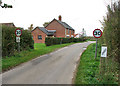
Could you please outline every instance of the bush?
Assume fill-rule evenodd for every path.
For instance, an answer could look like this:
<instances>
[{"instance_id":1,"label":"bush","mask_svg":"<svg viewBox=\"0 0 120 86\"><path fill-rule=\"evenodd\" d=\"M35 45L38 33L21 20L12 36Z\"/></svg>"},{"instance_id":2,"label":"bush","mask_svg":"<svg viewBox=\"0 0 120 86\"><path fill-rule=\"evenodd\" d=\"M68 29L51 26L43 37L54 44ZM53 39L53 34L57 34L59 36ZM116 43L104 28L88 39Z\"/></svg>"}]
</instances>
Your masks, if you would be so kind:
<instances>
[{"instance_id":1,"label":"bush","mask_svg":"<svg viewBox=\"0 0 120 86\"><path fill-rule=\"evenodd\" d=\"M103 26L103 35L99 40L100 43L102 44L106 44L107 46L107 50L108 54L107 58L104 63L100 64L103 66L103 64L107 65L105 69L106 69L105 73L101 75L105 78L104 79L100 81L103 83L105 82L109 83L118 81L116 82L118 82L120 86L120 77L117 76L120 76L120 35L119 37L120 31L120 1L116 1L113 3L111 3L111 7L109 4L107 7L108 11L106 17L104 17L104 21L102 22ZM110 75L115 75L113 76L112 76L112 80ZM116 78L115 80L113 79ZM108 77L106 78L104 77Z\"/></svg>"},{"instance_id":2,"label":"bush","mask_svg":"<svg viewBox=\"0 0 120 86\"><path fill-rule=\"evenodd\" d=\"M92 41L96 41L96 38L91 36L87 36L86 39Z\"/></svg>"},{"instance_id":3,"label":"bush","mask_svg":"<svg viewBox=\"0 0 120 86\"><path fill-rule=\"evenodd\" d=\"M46 46L54 45L58 44L62 44L74 42L81 42L87 40L82 37L80 38L54 38L46 37L45 42Z\"/></svg>"},{"instance_id":4,"label":"bush","mask_svg":"<svg viewBox=\"0 0 120 86\"><path fill-rule=\"evenodd\" d=\"M16 43L15 29L17 28L5 26L3 24L2 29L2 55L3 57L7 56L11 56L13 55L17 52L18 44L19 43ZM20 47L21 45L20 50L24 50L33 49L34 47L34 43L32 39L31 32L30 32L26 30L23 30L22 28L22 34L20 38Z\"/></svg>"}]
</instances>

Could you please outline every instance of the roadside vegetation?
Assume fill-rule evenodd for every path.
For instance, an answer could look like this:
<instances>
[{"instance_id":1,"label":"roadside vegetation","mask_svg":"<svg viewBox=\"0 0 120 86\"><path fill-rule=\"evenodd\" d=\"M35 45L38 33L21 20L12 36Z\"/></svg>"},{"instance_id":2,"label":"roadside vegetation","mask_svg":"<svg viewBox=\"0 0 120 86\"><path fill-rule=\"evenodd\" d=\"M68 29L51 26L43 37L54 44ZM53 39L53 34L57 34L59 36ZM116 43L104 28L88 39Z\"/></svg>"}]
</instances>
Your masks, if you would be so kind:
<instances>
[{"instance_id":1,"label":"roadside vegetation","mask_svg":"<svg viewBox=\"0 0 120 86\"><path fill-rule=\"evenodd\" d=\"M95 84L99 82L97 77L96 76L99 71L100 57L100 48L101 48L100 44L98 44L97 53L97 57L95 60L95 46L96 48L95 42L94 44L90 44L87 48L83 53L80 58L80 62L78 66L76 75L74 83L77 84Z\"/></svg>"},{"instance_id":2,"label":"roadside vegetation","mask_svg":"<svg viewBox=\"0 0 120 86\"><path fill-rule=\"evenodd\" d=\"M78 69L78 71L76 77L75 84L100 84L110 86L114 86L112 85L118 86L116 85L120 86L120 35L119 37L120 31L120 2L119 0L112 2L110 6L109 4L107 7L108 10L106 16L105 16L103 21L101 22L103 26L103 34L101 38L99 40L99 44L102 45L104 45L103 44L107 46L107 57L105 58L101 58L99 62L99 59L95 61L93 58L94 58L95 48L94 49L94 44L90 45L87 49L83 54L81 57L80 63ZM100 58L100 54L99 51L100 51L98 47L98 58ZM92 47L93 45L93 49Z\"/></svg>"},{"instance_id":3,"label":"roadside vegetation","mask_svg":"<svg viewBox=\"0 0 120 86\"><path fill-rule=\"evenodd\" d=\"M56 50L56 49L64 47L75 43L60 44L62 45L58 44L60 45L45 46L47 45L40 43L36 43L35 45L34 43L34 49L25 50L20 52L21 53L18 53L13 56L7 57L6 55L6 57L2 59L2 71L5 71L10 69L22 63L26 62L39 56L45 54L49 53Z\"/></svg>"},{"instance_id":4,"label":"roadside vegetation","mask_svg":"<svg viewBox=\"0 0 120 86\"><path fill-rule=\"evenodd\" d=\"M102 73L103 79L102 77L101 82L106 83L118 83L119 85L120 86L120 34L119 36L120 32L120 1L118 0L114 0L113 2L115 3L110 3L112 4L107 6L108 11L106 15L106 17L104 17L104 21L102 22L103 26L103 36L100 38L99 43L104 44L106 44L108 52L107 57L101 66L104 66L105 64L105 69L107 69L103 72L105 73Z\"/></svg>"},{"instance_id":5,"label":"roadside vegetation","mask_svg":"<svg viewBox=\"0 0 120 86\"><path fill-rule=\"evenodd\" d=\"M16 31L17 27L10 27L3 25L2 26L2 56L3 58L7 56L11 56L15 55L18 51L18 42L17 44L16 40L15 29ZM32 38L31 32L27 30L25 30L21 28L20 29L22 30L22 34L20 38L20 50L22 51L32 49L34 49L34 42Z\"/></svg>"},{"instance_id":6,"label":"roadside vegetation","mask_svg":"<svg viewBox=\"0 0 120 86\"><path fill-rule=\"evenodd\" d=\"M92 36L88 36L84 38L88 40L86 41L96 41L96 38Z\"/></svg>"},{"instance_id":7,"label":"roadside vegetation","mask_svg":"<svg viewBox=\"0 0 120 86\"><path fill-rule=\"evenodd\" d=\"M77 43L78 42L82 42L86 41L85 37L81 36L83 37L77 38L62 38L54 37L56 38L47 37L45 38L45 42L46 46L49 46L58 44L62 44L74 42Z\"/></svg>"},{"instance_id":8,"label":"roadside vegetation","mask_svg":"<svg viewBox=\"0 0 120 86\"><path fill-rule=\"evenodd\" d=\"M95 49L96 45L95 43L90 45L89 45L87 49L81 56L80 62L78 66L77 71L74 82L76 85L83 84L96 85L94 84L99 85L107 85L111 86L114 85L118 85L118 78L112 69L112 68L116 68L113 66L117 65L114 63L113 65L111 61L110 60L111 64L109 62L109 64L111 68L110 69L112 70L107 70L109 69L105 67L108 67L108 65L105 65L106 63L101 64L100 60L101 44L98 44L97 53L97 59L95 59ZM103 68L103 64L104 66L105 68ZM116 73L118 72L117 70ZM105 72L105 76L104 74Z\"/></svg>"}]
</instances>

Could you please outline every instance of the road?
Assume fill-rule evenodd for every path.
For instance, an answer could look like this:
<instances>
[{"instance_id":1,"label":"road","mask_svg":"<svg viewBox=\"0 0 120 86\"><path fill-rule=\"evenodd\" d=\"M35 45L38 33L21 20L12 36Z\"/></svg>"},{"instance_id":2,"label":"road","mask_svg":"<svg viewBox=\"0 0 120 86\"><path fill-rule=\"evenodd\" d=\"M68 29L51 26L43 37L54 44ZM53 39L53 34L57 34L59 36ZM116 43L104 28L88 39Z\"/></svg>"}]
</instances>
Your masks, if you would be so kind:
<instances>
[{"instance_id":1,"label":"road","mask_svg":"<svg viewBox=\"0 0 120 86\"><path fill-rule=\"evenodd\" d=\"M2 74L2 83L5 84L70 84L72 83L73 73L75 70L76 65L78 60L79 60L80 56L84 50L89 44L93 43L95 42L90 41L89 42L79 43L74 44L57 50L49 54L44 55L30 61L22 64L13 69Z\"/></svg>"}]
</instances>

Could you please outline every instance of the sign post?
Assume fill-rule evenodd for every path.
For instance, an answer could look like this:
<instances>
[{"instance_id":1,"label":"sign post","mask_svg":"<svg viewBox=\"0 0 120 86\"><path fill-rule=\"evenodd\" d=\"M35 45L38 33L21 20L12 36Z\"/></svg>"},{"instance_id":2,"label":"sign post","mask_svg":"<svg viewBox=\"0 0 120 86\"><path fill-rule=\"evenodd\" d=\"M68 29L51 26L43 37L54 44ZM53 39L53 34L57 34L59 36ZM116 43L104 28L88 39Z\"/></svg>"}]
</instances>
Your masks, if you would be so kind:
<instances>
[{"instance_id":1,"label":"sign post","mask_svg":"<svg viewBox=\"0 0 120 86\"><path fill-rule=\"evenodd\" d=\"M22 34L22 30L18 28L15 30L16 40L17 44L18 42L18 52L20 52L20 37Z\"/></svg>"},{"instance_id":2,"label":"sign post","mask_svg":"<svg viewBox=\"0 0 120 86\"><path fill-rule=\"evenodd\" d=\"M100 29L96 29L93 31L93 35L96 39L96 47L95 56L95 60L97 56L97 45L98 37L99 39L102 35L102 31Z\"/></svg>"},{"instance_id":3,"label":"sign post","mask_svg":"<svg viewBox=\"0 0 120 86\"><path fill-rule=\"evenodd\" d=\"M103 74L105 73L106 67L106 63L105 60L106 62L105 58L107 57L107 48L106 44L102 44L101 51L100 66L100 73Z\"/></svg>"},{"instance_id":4,"label":"sign post","mask_svg":"<svg viewBox=\"0 0 120 86\"><path fill-rule=\"evenodd\" d=\"M97 56L97 43L98 39L96 37L96 45L95 56L95 60Z\"/></svg>"}]
</instances>

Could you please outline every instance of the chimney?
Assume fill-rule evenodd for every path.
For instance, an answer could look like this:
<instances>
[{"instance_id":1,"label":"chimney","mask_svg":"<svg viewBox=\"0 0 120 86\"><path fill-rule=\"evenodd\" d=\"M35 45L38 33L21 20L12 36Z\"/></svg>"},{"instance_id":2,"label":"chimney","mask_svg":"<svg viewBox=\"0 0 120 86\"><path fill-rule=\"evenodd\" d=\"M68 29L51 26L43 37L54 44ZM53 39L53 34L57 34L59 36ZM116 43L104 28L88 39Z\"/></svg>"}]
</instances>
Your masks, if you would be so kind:
<instances>
[{"instance_id":1,"label":"chimney","mask_svg":"<svg viewBox=\"0 0 120 86\"><path fill-rule=\"evenodd\" d=\"M61 15L59 15L59 21L63 20L62 19Z\"/></svg>"}]
</instances>

